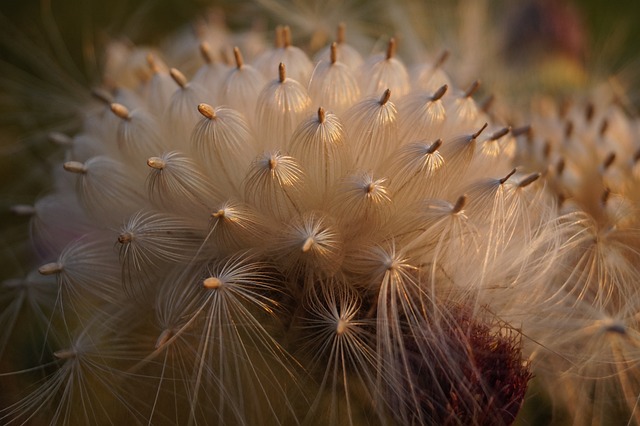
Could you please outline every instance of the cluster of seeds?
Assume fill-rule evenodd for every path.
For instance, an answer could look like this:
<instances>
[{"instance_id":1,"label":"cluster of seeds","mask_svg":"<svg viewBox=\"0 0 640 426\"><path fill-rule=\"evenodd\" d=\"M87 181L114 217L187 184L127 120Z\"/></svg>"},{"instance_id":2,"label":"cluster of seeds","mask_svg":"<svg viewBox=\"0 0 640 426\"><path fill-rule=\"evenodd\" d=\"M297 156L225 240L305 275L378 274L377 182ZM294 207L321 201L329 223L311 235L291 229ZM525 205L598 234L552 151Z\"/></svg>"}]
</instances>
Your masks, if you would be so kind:
<instances>
[{"instance_id":1,"label":"cluster of seeds","mask_svg":"<svg viewBox=\"0 0 640 426\"><path fill-rule=\"evenodd\" d=\"M606 412L599 389L612 384L621 388L620 409L638 417L638 288L639 241L637 234L638 129L616 105L579 114L578 108L535 115L532 128L501 120L473 100L478 82L459 91L442 69L447 53L408 68L396 55L396 40L390 39L385 52L365 58L346 42L342 26L335 42L318 52L313 61L292 42L288 27L278 27L274 47L264 49L246 62L239 47L218 49L220 27L201 27L197 43L183 41L180 63L167 67L160 51L113 46L102 86L84 112L82 129L75 135L53 134L51 139L63 147L65 158L54 176L54 191L29 206L16 206L15 212L32 216L33 246L42 262L28 278L4 282L2 296L8 303L1 324L15 325L15 318L26 314L38 337L46 376L0 412L1 421L19 424L37 419L54 424L107 424L124 421L146 424L511 424L515 419L531 377L529 362L523 360L521 342L537 374L559 400L582 402L572 415L579 420ZM0 349L30 344L17 327L0 340Z\"/></svg>"}]
</instances>

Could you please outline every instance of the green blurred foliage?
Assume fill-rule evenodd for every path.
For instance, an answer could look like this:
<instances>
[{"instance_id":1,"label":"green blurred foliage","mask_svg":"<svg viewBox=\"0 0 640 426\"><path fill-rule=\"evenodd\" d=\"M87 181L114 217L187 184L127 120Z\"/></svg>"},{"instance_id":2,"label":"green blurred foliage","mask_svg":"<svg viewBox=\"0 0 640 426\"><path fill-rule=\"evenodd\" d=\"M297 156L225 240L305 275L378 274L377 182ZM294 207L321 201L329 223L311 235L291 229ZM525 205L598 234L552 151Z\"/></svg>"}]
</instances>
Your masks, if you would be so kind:
<instances>
[{"instance_id":1,"label":"green blurred foliage","mask_svg":"<svg viewBox=\"0 0 640 426\"><path fill-rule=\"evenodd\" d=\"M637 22L640 18L640 2L633 0L615 0L605 2L601 0L576 0L575 4L581 11L589 32L589 40L591 47L591 52L598 52L598 49L609 46L610 51L606 52L609 60L614 63L605 64L613 68L623 66L638 61L640 54L640 26Z\"/></svg>"}]
</instances>

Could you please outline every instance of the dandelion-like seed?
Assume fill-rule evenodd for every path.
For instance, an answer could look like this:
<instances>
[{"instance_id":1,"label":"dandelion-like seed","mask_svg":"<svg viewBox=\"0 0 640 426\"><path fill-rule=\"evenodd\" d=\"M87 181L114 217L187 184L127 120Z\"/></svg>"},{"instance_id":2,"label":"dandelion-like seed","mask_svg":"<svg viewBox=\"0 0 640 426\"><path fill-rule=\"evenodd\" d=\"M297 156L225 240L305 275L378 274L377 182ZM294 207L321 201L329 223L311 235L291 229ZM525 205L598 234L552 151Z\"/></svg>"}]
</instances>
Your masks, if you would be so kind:
<instances>
[{"instance_id":1,"label":"dandelion-like seed","mask_svg":"<svg viewBox=\"0 0 640 426\"><path fill-rule=\"evenodd\" d=\"M35 266L24 278L1 282L0 380L22 384L19 394L1 389L0 424L296 424L509 425L515 421L534 373L537 387L563 403L577 424L612 415L638 422L640 386L638 336L640 240L638 231L640 127L614 101L605 107L593 102L531 113L531 124L519 122L527 113L500 114L490 102L478 106L479 79L461 89L445 71L448 50L429 61L402 58L402 34L368 56L348 43L345 24L339 25L336 40L317 48L325 29L318 29L311 44L294 45L297 27L277 26L273 47L250 43L259 33L232 34L221 20L210 19L163 51L114 43L108 51L103 81L91 100L76 106L81 124L73 131L56 131L48 137L63 154L57 160L51 193L11 210L30 219ZM20 347L38 355L7 371ZM609 405L604 393L614 388L616 399Z\"/></svg>"}]
</instances>

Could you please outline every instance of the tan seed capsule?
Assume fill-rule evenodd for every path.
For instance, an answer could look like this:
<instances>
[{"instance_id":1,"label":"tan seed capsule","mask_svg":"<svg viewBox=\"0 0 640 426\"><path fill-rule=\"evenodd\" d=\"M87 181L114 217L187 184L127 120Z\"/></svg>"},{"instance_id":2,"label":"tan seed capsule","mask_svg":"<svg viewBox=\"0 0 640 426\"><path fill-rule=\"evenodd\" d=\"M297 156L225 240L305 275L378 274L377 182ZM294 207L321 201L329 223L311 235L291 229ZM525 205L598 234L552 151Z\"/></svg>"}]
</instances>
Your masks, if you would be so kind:
<instances>
[{"instance_id":1,"label":"tan seed capsule","mask_svg":"<svg viewBox=\"0 0 640 426\"><path fill-rule=\"evenodd\" d=\"M56 274L62 271L63 267L60 263L54 262L46 264L38 268L38 272L42 275L51 275Z\"/></svg>"},{"instance_id":2,"label":"tan seed capsule","mask_svg":"<svg viewBox=\"0 0 640 426\"><path fill-rule=\"evenodd\" d=\"M302 252L306 253L307 252L312 248L315 243L315 241L313 237L308 237L304 242L302 246Z\"/></svg>"},{"instance_id":3,"label":"tan seed capsule","mask_svg":"<svg viewBox=\"0 0 640 426\"><path fill-rule=\"evenodd\" d=\"M112 103L111 106L111 111L118 117L124 120L130 120L130 113L128 109L128 108L121 104L117 103Z\"/></svg>"},{"instance_id":4,"label":"tan seed capsule","mask_svg":"<svg viewBox=\"0 0 640 426\"><path fill-rule=\"evenodd\" d=\"M63 165L64 170L70 172L79 174L83 174L87 171L86 167L83 163L76 161L68 161L70 162L65 162Z\"/></svg>"},{"instance_id":5,"label":"tan seed capsule","mask_svg":"<svg viewBox=\"0 0 640 426\"><path fill-rule=\"evenodd\" d=\"M237 68L240 69L243 67L244 63L243 57L239 48L238 47L234 47L233 50L234 56L236 63Z\"/></svg>"},{"instance_id":6,"label":"tan seed capsule","mask_svg":"<svg viewBox=\"0 0 640 426\"><path fill-rule=\"evenodd\" d=\"M162 170L166 166L166 162L162 159L158 157L152 157L147 160L147 164L148 166L157 170Z\"/></svg>"},{"instance_id":7,"label":"tan seed capsule","mask_svg":"<svg viewBox=\"0 0 640 426\"><path fill-rule=\"evenodd\" d=\"M170 70L170 74L173 79L181 88L185 88L187 86L188 82L187 78L186 77L182 72L175 68L171 68Z\"/></svg>"},{"instance_id":8,"label":"tan seed capsule","mask_svg":"<svg viewBox=\"0 0 640 426\"><path fill-rule=\"evenodd\" d=\"M218 289L222 287L223 283L219 278L215 277L208 277L210 278L206 278L203 282L203 285L205 288L215 290L213 289Z\"/></svg>"},{"instance_id":9,"label":"tan seed capsule","mask_svg":"<svg viewBox=\"0 0 640 426\"><path fill-rule=\"evenodd\" d=\"M205 103L202 103L198 105L198 109L199 113L210 120L212 120L216 118L216 114L214 109L212 106Z\"/></svg>"}]
</instances>

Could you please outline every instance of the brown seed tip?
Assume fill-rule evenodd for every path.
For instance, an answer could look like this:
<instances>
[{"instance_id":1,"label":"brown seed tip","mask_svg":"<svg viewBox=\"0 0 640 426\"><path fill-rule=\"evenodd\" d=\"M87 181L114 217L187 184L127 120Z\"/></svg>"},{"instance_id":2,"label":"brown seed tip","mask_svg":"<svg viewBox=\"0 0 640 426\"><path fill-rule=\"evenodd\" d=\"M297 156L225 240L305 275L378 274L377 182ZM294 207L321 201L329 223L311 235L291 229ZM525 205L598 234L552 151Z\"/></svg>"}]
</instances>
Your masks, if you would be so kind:
<instances>
[{"instance_id":1,"label":"brown seed tip","mask_svg":"<svg viewBox=\"0 0 640 426\"><path fill-rule=\"evenodd\" d=\"M599 129L599 135L602 137L606 133L608 129L609 123L607 119L603 119L603 120Z\"/></svg>"},{"instance_id":2,"label":"brown seed tip","mask_svg":"<svg viewBox=\"0 0 640 426\"><path fill-rule=\"evenodd\" d=\"M480 129L475 133L471 135L471 139L475 139L487 128L488 124L489 123L485 123L482 127L481 129Z\"/></svg>"},{"instance_id":3,"label":"brown seed tip","mask_svg":"<svg viewBox=\"0 0 640 426\"><path fill-rule=\"evenodd\" d=\"M342 23L339 23L337 29L336 41L339 45L340 44L344 43L346 39L346 25L344 22L340 22Z\"/></svg>"},{"instance_id":4,"label":"brown seed tip","mask_svg":"<svg viewBox=\"0 0 640 426\"><path fill-rule=\"evenodd\" d=\"M574 126L573 122L569 120L570 121L567 121L565 128L565 137L568 138L572 136L574 128Z\"/></svg>"},{"instance_id":5,"label":"brown seed tip","mask_svg":"<svg viewBox=\"0 0 640 426\"><path fill-rule=\"evenodd\" d=\"M214 109L212 106L205 103L200 103L197 108L200 114L206 118L210 120L212 120L216 118L217 117Z\"/></svg>"},{"instance_id":6,"label":"brown seed tip","mask_svg":"<svg viewBox=\"0 0 640 426\"><path fill-rule=\"evenodd\" d=\"M345 333L348 327L347 323L348 322L342 319L339 319L339 320L336 326L336 335L340 336L341 335Z\"/></svg>"},{"instance_id":7,"label":"brown seed tip","mask_svg":"<svg viewBox=\"0 0 640 426\"><path fill-rule=\"evenodd\" d=\"M516 173L516 169L515 168L510 172L506 175L506 176L499 180L500 184L504 184L512 175Z\"/></svg>"},{"instance_id":8,"label":"brown seed tip","mask_svg":"<svg viewBox=\"0 0 640 426\"><path fill-rule=\"evenodd\" d=\"M225 215L226 214L224 209L219 209L218 211L211 214L212 216L213 217L217 219L218 218L223 218Z\"/></svg>"},{"instance_id":9,"label":"brown seed tip","mask_svg":"<svg viewBox=\"0 0 640 426\"><path fill-rule=\"evenodd\" d=\"M466 195L461 195L457 200L455 204L452 209L452 214L456 214L462 211L466 203L467 198Z\"/></svg>"},{"instance_id":10,"label":"brown seed tip","mask_svg":"<svg viewBox=\"0 0 640 426\"><path fill-rule=\"evenodd\" d=\"M364 189L366 194L372 194L376 188L376 186L373 182L369 182Z\"/></svg>"},{"instance_id":11,"label":"brown seed tip","mask_svg":"<svg viewBox=\"0 0 640 426\"><path fill-rule=\"evenodd\" d=\"M518 187L523 188L531 184L540 178L541 174L537 172L531 174L523 179L523 180L519 182Z\"/></svg>"},{"instance_id":12,"label":"brown seed tip","mask_svg":"<svg viewBox=\"0 0 640 426\"><path fill-rule=\"evenodd\" d=\"M501 129L490 136L490 140L492 140L494 141L499 139L507 134L511 129L510 127L506 127L502 129Z\"/></svg>"},{"instance_id":13,"label":"brown seed tip","mask_svg":"<svg viewBox=\"0 0 640 426\"><path fill-rule=\"evenodd\" d=\"M126 244L130 243L133 239L133 235L129 232L125 232L125 233L120 234L117 239L120 244Z\"/></svg>"},{"instance_id":14,"label":"brown seed tip","mask_svg":"<svg viewBox=\"0 0 640 426\"><path fill-rule=\"evenodd\" d=\"M183 89L187 86L188 82L186 77L185 76L182 72L175 68L171 68L170 70L170 74L174 81Z\"/></svg>"},{"instance_id":15,"label":"brown seed tip","mask_svg":"<svg viewBox=\"0 0 640 426\"><path fill-rule=\"evenodd\" d=\"M83 174L87 171L86 167L83 163L76 161L68 161L70 162L65 162L63 165L64 170L65 170L72 173Z\"/></svg>"},{"instance_id":16,"label":"brown seed tip","mask_svg":"<svg viewBox=\"0 0 640 426\"><path fill-rule=\"evenodd\" d=\"M277 166L278 164L278 160L276 156L275 155L271 155L269 158L268 163L268 167L270 170L274 170Z\"/></svg>"},{"instance_id":17,"label":"brown seed tip","mask_svg":"<svg viewBox=\"0 0 640 426\"><path fill-rule=\"evenodd\" d=\"M147 160L147 165L152 168L158 170L162 170L166 167L166 162L162 159L158 157L152 157Z\"/></svg>"},{"instance_id":18,"label":"brown seed tip","mask_svg":"<svg viewBox=\"0 0 640 426\"><path fill-rule=\"evenodd\" d=\"M283 83L286 79L286 68L284 64L284 63L280 62L278 70L279 74L279 79L280 83Z\"/></svg>"},{"instance_id":19,"label":"brown seed tip","mask_svg":"<svg viewBox=\"0 0 640 426\"><path fill-rule=\"evenodd\" d=\"M526 125L516 128L512 129L512 134L515 138L516 137L520 136L524 134L529 134L531 131L531 127L530 125Z\"/></svg>"},{"instance_id":20,"label":"brown seed tip","mask_svg":"<svg viewBox=\"0 0 640 426\"><path fill-rule=\"evenodd\" d=\"M131 120L130 113L128 109L128 108L121 104L117 103L112 103L111 106L111 111L118 117L124 120Z\"/></svg>"},{"instance_id":21,"label":"brown seed tip","mask_svg":"<svg viewBox=\"0 0 640 426\"><path fill-rule=\"evenodd\" d=\"M211 53L210 45L206 41L202 41L199 46L200 53L205 63L210 64L214 61L213 60Z\"/></svg>"},{"instance_id":22,"label":"brown seed tip","mask_svg":"<svg viewBox=\"0 0 640 426\"><path fill-rule=\"evenodd\" d=\"M386 59L388 60L394 57L395 56L397 45L396 47L396 42L395 38L391 38L388 43L386 54Z\"/></svg>"},{"instance_id":23,"label":"brown seed tip","mask_svg":"<svg viewBox=\"0 0 640 426\"><path fill-rule=\"evenodd\" d=\"M469 98L470 97L474 95L480 86L480 82L481 81L477 80L473 82L464 94L463 97Z\"/></svg>"},{"instance_id":24,"label":"brown seed tip","mask_svg":"<svg viewBox=\"0 0 640 426\"><path fill-rule=\"evenodd\" d=\"M595 107L593 103L589 102L586 107L585 110L585 118L588 124L590 122L593 118L595 110Z\"/></svg>"},{"instance_id":25,"label":"brown seed tip","mask_svg":"<svg viewBox=\"0 0 640 426\"><path fill-rule=\"evenodd\" d=\"M609 333L613 333L623 335L623 336L627 334L627 330L624 323L623 323L619 321L611 320L604 324L604 330Z\"/></svg>"},{"instance_id":26,"label":"brown seed tip","mask_svg":"<svg viewBox=\"0 0 640 426\"><path fill-rule=\"evenodd\" d=\"M380 99L379 104L382 106L386 104L389 100L391 95L391 93L390 89L386 89L381 98Z\"/></svg>"},{"instance_id":27,"label":"brown seed tip","mask_svg":"<svg viewBox=\"0 0 640 426\"><path fill-rule=\"evenodd\" d=\"M602 194L601 199L601 204L605 207L607 203L611 194L611 192L609 188L605 188L605 189Z\"/></svg>"},{"instance_id":28,"label":"brown seed tip","mask_svg":"<svg viewBox=\"0 0 640 426\"><path fill-rule=\"evenodd\" d=\"M234 57L236 62L237 69L241 69L243 67L244 63L243 57L239 48L237 46L233 48Z\"/></svg>"},{"instance_id":29,"label":"brown seed tip","mask_svg":"<svg viewBox=\"0 0 640 426\"><path fill-rule=\"evenodd\" d=\"M447 50L443 50L438 57L435 62L433 66L435 68L439 68L446 62L450 55L450 52Z\"/></svg>"},{"instance_id":30,"label":"brown seed tip","mask_svg":"<svg viewBox=\"0 0 640 426\"><path fill-rule=\"evenodd\" d=\"M318 112L318 119L319 123L324 123L326 118L326 113L324 109L325 108L319 107Z\"/></svg>"},{"instance_id":31,"label":"brown seed tip","mask_svg":"<svg viewBox=\"0 0 640 426\"><path fill-rule=\"evenodd\" d=\"M427 150L427 154L432 154L437 150L439 149L443 142L442 139L438 139L432 143Z\"/></svg>"},{"instance_id":32,"label":"brown seed tip","mask_svg":"<svg viewBox=\"0 0 640 426\"><path fill-rule=\"evenodd\" d=\"M289 26L284 26L282 30L283 40L283 44L285 48L289 47L293 44L292 43L291 31Z\"/></svg>"},{"instance_id":33,"label":"brown seed tip","mask_svg":"<svg viewBox=\"0 0 640 426\"><path fill-rule=\"evenodd\" d=\"M337 60L337 43L335 42L333 42L330 47L330 58L331 64L335 64Z\"/></svg>"},{"instance_id":34,"label":"brown seed tip","mask_svg":"<svg viewBox=\"0 0 640 426\"><path fill-rule=\"evenodd\" d=\"M432 95L431 99L432 101L436 101L441 99L444 96L448 89L448 85L446 84L437 89L436 92Z\"/></svg>"},{"instance_id":35,"label":"brown seed tip","mask_svg":"<svg viewBox=\"0 0 640 426\"><path fill-rule=\"evenodd\" d=\"M565 165L565 160L564 158L560 158L557 163L556 166L556 173L559 177L560 176L563 174L566 164Z\"/></svg>"},{"instance_id":36,"label":"brown seed tip","mask_svg":"<svg viewBox=\"0 0 640 426\"><path fill-rule=\"evenodd\" d=\"M607 170L615 160L616 156L615 152L610 152L605 159L602 164L602 166L603 170Z\"/></svg>"},{"instance_id":37,"label":"brown seed tip","mask_svg":"<svg viewBox=\"0 0 640 426\"><path fill-rule=\"evenodd\" d=\"M215 277L208 277L203 281L203 285L205 288L214 290L219 288L222 287L223 283L219 278Z\"/></svg>"}]
</instances>

